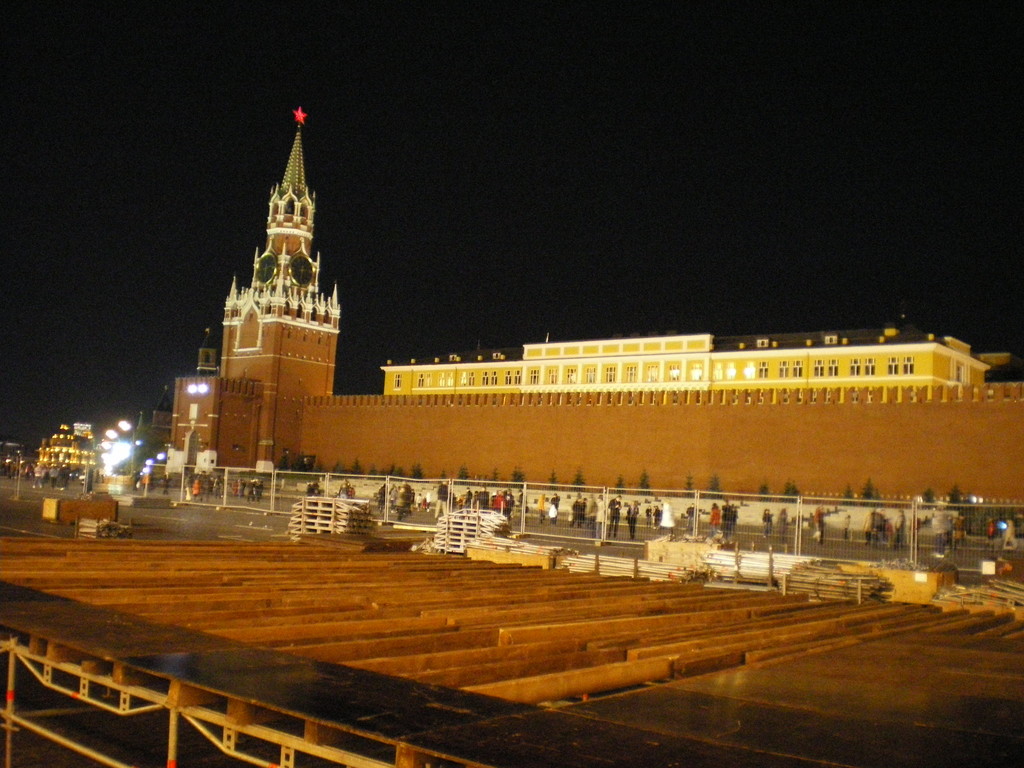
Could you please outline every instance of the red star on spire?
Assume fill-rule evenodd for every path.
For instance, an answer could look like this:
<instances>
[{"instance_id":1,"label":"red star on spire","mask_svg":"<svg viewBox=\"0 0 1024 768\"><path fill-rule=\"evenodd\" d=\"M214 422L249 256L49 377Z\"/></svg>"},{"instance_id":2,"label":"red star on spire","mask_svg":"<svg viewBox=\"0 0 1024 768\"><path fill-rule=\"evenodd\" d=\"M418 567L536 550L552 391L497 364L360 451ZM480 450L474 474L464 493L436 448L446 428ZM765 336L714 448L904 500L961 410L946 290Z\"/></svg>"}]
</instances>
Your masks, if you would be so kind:
<instances>
[{"instance_id":1,"label":"red star on spire","mask_svg":"<svg viewBox=\"0 0 1024 768\"><path fill-rule=\"evenodd\" d=\"M308 115L304 113L301 107L293 111L295 121L300 125L304 125L305 120Z\"/></svg>"}]
</instances>

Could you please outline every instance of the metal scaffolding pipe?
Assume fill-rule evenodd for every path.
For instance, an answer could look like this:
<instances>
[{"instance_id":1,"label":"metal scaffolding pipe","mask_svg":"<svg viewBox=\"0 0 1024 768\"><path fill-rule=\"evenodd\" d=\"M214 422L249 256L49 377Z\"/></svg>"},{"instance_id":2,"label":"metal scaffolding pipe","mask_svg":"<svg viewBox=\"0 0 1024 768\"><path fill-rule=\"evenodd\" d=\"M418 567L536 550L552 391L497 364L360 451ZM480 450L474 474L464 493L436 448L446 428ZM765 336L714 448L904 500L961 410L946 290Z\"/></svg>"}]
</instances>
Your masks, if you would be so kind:
<instances>
[{"instance_id":1,"label":"metal scaffolding pipe","mask_svg":"<svg viewBox=\"0 0 1024 768\"><path fill-rule=\"evenodd\" d=\"M10 723L14 723L55 743L111 768L137 768L129 763L124 763L77 742L26 718L13 714L10 718Z\"/></svg>"}]
</instances>

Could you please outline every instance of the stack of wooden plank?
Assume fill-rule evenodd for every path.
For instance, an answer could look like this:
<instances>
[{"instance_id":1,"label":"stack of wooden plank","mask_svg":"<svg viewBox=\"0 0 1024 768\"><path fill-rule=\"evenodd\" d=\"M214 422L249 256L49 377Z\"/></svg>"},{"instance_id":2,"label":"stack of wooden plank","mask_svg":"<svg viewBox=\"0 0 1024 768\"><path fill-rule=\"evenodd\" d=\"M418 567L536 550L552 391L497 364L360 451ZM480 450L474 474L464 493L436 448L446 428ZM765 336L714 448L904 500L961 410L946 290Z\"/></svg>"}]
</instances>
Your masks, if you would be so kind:
<instances>
[{"instance_id":1,"label":"stack of wooden plank","mask_svg":"<svg viewBox=\"0 0 1024 768\"><path fill-rule=\"evenodd\" d=\"M445 513L439 518L433 542L433 549L438 552L453 554L465 554L467 545L479 539L506 536L509 531L508 520L502 513L464 508Z\"/></svg>"},{"instance_id":2,"label":"stack of wooden plank","mask_svg":"<svg viewBox=\"0 0 1024 768\"><path fill-rule=\"evenodd\" d=\"M98 537L99 520L90 518L79 518L77 522L76 533L76 538L90 538L94 539Z\"/></svg>"},{"instance_id":3,"label":"stack of wooden plank","mask_svg":"<svg viewBox=\"0 0 1024 768\"><path fill-rule=\"evenodd\" d=\"M288 533L293 541L307 535L330 534L370 534L373 530L375 525L367 503L356 503L349 500L311 496L304 497L292 506L292 513L288 528Z\"/></svg>"}]
</instances>

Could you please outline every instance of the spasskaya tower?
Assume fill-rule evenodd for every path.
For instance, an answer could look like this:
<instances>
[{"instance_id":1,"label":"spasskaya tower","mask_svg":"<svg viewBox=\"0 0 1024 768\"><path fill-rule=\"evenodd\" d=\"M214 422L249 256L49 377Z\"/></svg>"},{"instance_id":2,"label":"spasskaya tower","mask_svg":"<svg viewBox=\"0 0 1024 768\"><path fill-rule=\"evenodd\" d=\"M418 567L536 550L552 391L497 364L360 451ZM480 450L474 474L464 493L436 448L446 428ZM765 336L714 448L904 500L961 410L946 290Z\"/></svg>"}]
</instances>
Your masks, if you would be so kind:
<instances>
[{"instance_id":1,"label":"spasskaya tower","mask_svg":"<svg viewBox=\"0 0 1024 768\"><path fill-rule=\"evenodd\" d=\"M265 245L255 250L250 283L240 287L234 278L225 303L219 378L208 377L206 392L192 393L191 404L200 406L189 413L189 381L196 390L198 377L180 381L176 392L174 448L184 447L186 465L200 452L219 466L254 466L265 469L301 452L302 403L305 398L332 395L340 311L336 284L329 298L320 292L321 258L313 249L316 196L307 186L302 141L306 115L301 108L294 110L296 131L282 181L270 190ZM195 433L189 450L188 423Z\"/></svg>"}]
</instances>

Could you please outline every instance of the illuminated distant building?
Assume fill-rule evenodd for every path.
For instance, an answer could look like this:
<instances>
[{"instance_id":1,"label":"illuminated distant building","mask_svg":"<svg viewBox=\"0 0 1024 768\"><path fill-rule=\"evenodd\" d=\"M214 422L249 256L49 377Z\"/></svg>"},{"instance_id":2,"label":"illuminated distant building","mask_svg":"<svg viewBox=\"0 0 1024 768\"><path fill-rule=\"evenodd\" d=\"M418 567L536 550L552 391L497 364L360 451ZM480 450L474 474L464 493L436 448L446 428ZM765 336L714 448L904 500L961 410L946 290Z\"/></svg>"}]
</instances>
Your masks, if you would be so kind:
<instances>
[{"instance_id":1,"label":"illuminated distant building","mask_svg":"<svg viewBox=\"0 0 1024 768\"><path fill-rule=\"evenodd\" d=\"M896 386L982 385L988 365L972 355L968 345L956 339L922 332L911 326L874 329L720 337L709 334L673 335L527 344L517 348L454 354L385 365L384 395L437 394L651 391L850 388Z\"/></svg>"},{"instance_id":2,"label":"illuminated distant building","mask_svg":"<svg viewBox=\"0 0 1024 768\"><path fill-rule=\"evenodd\" d=\"M63 424L56 433L49 438L43 440L39 450L38 463L43 466L80 470L95 467L95 452L93 442L92 425L87 423L76 423L71 427Z\"/></svg>"}]
</instances>

